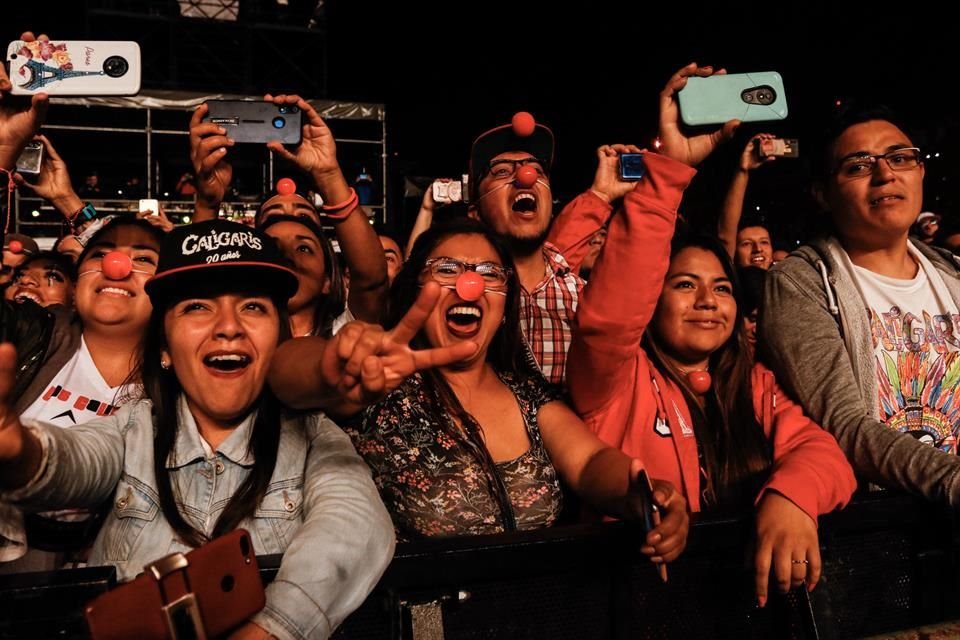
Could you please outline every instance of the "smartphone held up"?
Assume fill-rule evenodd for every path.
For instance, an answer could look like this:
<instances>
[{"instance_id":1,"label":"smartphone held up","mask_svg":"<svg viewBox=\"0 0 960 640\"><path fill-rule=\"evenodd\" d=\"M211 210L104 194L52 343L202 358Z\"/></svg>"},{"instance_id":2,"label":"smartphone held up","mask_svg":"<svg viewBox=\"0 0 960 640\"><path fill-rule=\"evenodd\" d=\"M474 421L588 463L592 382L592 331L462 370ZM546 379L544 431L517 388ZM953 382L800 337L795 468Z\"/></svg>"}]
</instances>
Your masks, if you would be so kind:
<instances>
[{"instance_id":1,"label":"smartphone held up","mask_svg":"<svg viewBox=\"0 0 960 640\"><path fill-rule=\"evenodd\" d=\"M735 119L745 122L783 120L788 114L786 95L782 78L778 72L770 72L713 75L708 77L689 77L686 86L677 94L682 122L689 126L697 126L719 124Z\"/></svg>"},{"instance_id":2,"label":"smartphone held up","mask_svg":"<svg viewBox=\"0 0 960 640\"><path fill-rule=\"evenodd\" d=\"M135 95L140 91L141 75L141 58L139 44L131 41L59 41L41 40L29 41L17 40L9 43L6 57L9 67L9 75L12 86L11 93L15 95L30 95L43 92L52 95L96 96L107 95Z\"/></svg>"}]
</instances>

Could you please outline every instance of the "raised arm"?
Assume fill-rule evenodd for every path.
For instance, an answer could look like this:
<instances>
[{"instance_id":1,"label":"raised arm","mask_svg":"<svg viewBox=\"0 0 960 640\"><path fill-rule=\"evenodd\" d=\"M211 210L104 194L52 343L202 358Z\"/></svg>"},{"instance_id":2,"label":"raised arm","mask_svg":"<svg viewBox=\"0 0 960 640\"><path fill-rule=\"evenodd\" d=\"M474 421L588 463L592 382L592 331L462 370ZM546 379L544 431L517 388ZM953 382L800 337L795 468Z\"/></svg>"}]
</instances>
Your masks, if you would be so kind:
<instances>
[{"instance_id":1,"label":"raised arm","mask_svg":"<svg viewBox=\"0 0 960 640\"><path fill-rule=\"evenodd\" d=\"M335 221L336 236L350 273L348 305L355 318L368 322L379 322L384 307L387 288L387 270L382 248L376 233L365 212L351 196L352 192L338 163L335 142L333 134L313 107L298 95L268 95L263 99L278 104L296 105L303 113L304 123L301 144L292 152L276 141L267 144L268 148L277 155L293 163L312 177L318 192L327 207L352 202L346 217Z\"/></svg>"},{"instance_id":2,"label":"raised arm","mask_svg":"<svg viewBox=\"0 0 960 640\"><path fill-rule=\"evenodd\" d=\"M622 153L640 153L641 149L632 145L615 144L602 146L597 149L598 166L590 189L572 200L553 221L548 240L555 245L574 271L578 271L584 258L590 252L589 244L592 237L605 226L615 208L626 194L634 188L636 182L621 180L619 172L619 158Z\"/></svg>"},{"instance_id":3,"label":"raised arm","mask_svg":"<svg viewBox=\"0 0 960 640\"><path fill-rule=\"evenodd\" d=\"M750 139L740 155L735 173L724 199L718 224L717 233L720 240L731 259L735 258L736 245L739 223L742 216L743 205L751 171L775 160L775 156L760 158L756 150L757 141L771 139L775 137L771 134L762 133Z\"/></svg>"},{"instance_id":4,"label":"raised arm","mask_svg":"<svg viewBox=\"0 0 960 640\"><path fill-rule=\"evenodd\" d=\"M284 404L299 409L321 409L338 416L353 415L398 387L406 377L421 369L449 364L471 356L476 352L477 344L467 341L446 347L418 350L410 348L409 344L420 329L439 299L441 290L437 283L426 283L415 304L394 329L387 331L378 326L359 322L350 323L329 340L317 337L299 338L282 343L274 355L268 379L273 391Z\"/></svg>"}]
</instances>

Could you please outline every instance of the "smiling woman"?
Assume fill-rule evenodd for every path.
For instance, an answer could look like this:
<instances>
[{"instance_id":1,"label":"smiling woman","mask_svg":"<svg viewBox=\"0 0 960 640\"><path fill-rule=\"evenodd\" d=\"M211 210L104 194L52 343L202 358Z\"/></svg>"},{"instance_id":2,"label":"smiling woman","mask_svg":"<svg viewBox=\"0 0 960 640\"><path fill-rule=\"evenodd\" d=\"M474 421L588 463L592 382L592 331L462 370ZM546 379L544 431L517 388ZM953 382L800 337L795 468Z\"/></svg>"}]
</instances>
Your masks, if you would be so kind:
<instances>
[{"instance_id":1,"label":"smiling woman","mask_svg":"<svg viewBox=\"0 0 960 640\"><path fill-rule=\"evenodd\" d=\"M0 327L5 338L17 347L19 358L13 393L13 410L24 422L60 427L70 427L113 413L137 391L136 356L152 307L143 287L156 268L162 232L144 221L133 218L115 218L91 238L80 258L74 304L52 304L42 307L29 295L42 285L55 281L55 274L23 275L13 291L27 293L25 301L14 303L3 301L0 307ZM59 551L80 548L90 541L90 514L75 513L28 517L25 532L22 516L7 511L0 520L0 540L4 540L0 561L18 560L0 565L0 572L53 569L63 562L63 555L39 551L38 547ZM120 270L110 264L120 264Z\"/></svg>"},{"instance_id":2,"label":"smiling woman","mask_svg":"<svg viewBox=\"0 0 960 640\"><path fill-rule=\"evenodd\" d=\"M145 288L154 306L139 359L145 397L102 419L68 430L39 427L25 431L17 423L0 425L0 486L21 488L2 497L28 508L98 505L109 499L112 506L90 552L89 563L116 565L121 581L131 579L147 564L169 553L182 552L239 527L248 529L257 554L285 554L277 577L267 589L267 605L238 632L254 637L326 637L367 596L393 554L391 525L366 468L344 433L322 414L288 415L265 386L266 370L282 336L289 335L284 309L298 283L268 236L227 221L212 221L173 230L162 246L158 269ZM192 235L218 238L202 247L185 241ZM38 452L56 464L41 465L32 452Z\"/></svg>"}]
</instances>

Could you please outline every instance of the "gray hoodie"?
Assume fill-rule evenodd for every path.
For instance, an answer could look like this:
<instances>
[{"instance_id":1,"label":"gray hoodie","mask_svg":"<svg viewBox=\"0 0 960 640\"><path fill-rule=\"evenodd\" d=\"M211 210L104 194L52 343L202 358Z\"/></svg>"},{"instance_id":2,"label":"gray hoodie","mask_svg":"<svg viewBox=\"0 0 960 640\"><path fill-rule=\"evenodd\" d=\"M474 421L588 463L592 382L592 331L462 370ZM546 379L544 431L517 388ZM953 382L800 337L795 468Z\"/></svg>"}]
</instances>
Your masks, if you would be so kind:
<instances>
[{"instance_id":1,"label":"gray hoodie","mask_svg":"<svg viewBox=\"0 0 960 640\"><path fill-rule=\"evenodd\" d=\"M857 473L865 479L887 487L894 487L960 508L960 459L890 428L880 421L876 367L867 306L855 283L854 276L842 256L843 249L835 238L829 238L805 245L771 268L765 283L764 300L759 328L762 354L779 381L804 408L807 414L835 436ZM960 309L960 272L953 256L911 240L914 246L932 262Z\"/></svg>"}]
</instances>

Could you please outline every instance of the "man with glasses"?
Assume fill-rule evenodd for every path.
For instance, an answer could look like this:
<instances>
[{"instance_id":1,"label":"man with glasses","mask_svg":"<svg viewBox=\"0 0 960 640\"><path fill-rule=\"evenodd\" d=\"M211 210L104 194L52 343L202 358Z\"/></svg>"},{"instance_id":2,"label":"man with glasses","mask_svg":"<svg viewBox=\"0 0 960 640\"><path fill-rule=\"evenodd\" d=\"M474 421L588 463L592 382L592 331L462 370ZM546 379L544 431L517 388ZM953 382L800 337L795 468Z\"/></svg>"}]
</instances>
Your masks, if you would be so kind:
<instances>
[{"instance_id":1,"label":"man with glasses","mask_svg":"<svg viewBox=\"0 0 960 640\"><path fill-rule=\"evenodd\" d=\"M511 124L497 127L479 136L472 146L470 161L470 215L479 218L507 243L511 250L521 285L520 319L524 337L537 364L549 382L560 384L564 381L566 354L572 339L571 324L584 281L575 273L556 247L547 240L553 209L553 199L549 175L554 155L554 139L552 130L538 123L530 136L517 136Z\"/></svg>"},{"instance_id":2,"label":"man with glasses","mask_svg":"<svg viewBox=\"0 0 960 640\"><path fill-rule=\"evenodd\" d=\"M820 156L815 158L814 196L829 214L830 232L774 266L767 277L760 327L763 354L783 384L799 399L808 414L836 437L859 475L866 480L960 506L960 460L957 456L957 432L960 425L960 402L954 401L960 364L960 275L951 255L911 240L908 234L922 207L924 168L920 151L886 109L849 110L838 114Z\"/></svg>"}]
</instances>

